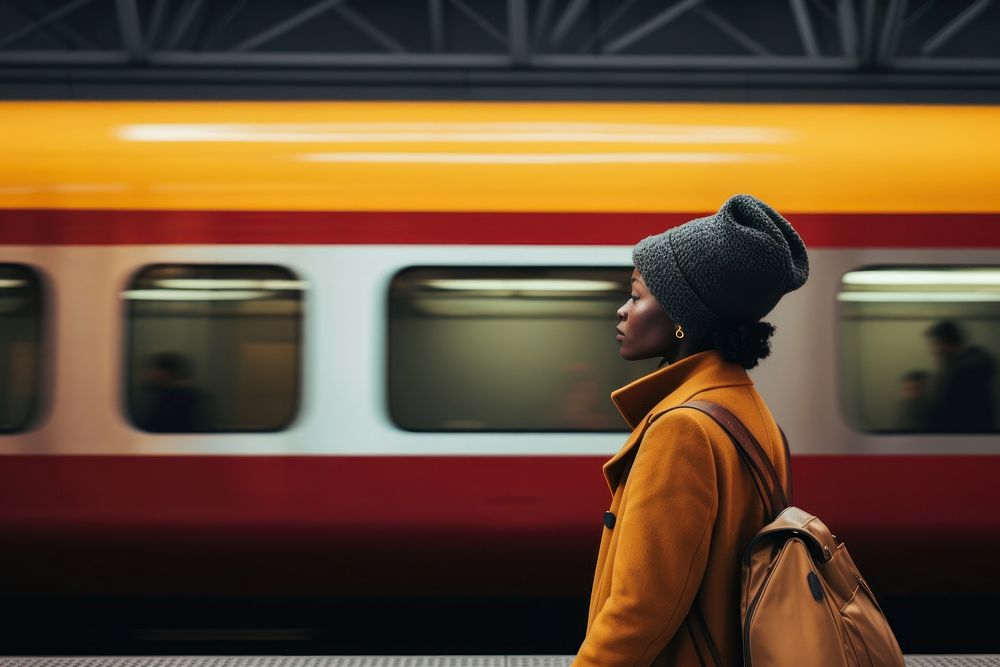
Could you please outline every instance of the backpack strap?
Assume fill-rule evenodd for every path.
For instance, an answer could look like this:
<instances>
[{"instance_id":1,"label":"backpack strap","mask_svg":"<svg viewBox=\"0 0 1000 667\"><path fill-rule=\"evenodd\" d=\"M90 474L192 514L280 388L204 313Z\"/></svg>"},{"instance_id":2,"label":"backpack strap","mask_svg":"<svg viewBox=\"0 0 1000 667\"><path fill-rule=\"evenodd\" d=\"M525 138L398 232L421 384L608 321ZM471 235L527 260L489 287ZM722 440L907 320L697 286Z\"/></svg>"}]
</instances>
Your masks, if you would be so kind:
<instances>
[{"instance_id":1,"label":"backpack strap","mask_svg":"<svg viewBox=\"0 0 1000 667\"><path fill-rule=\"evenodd\" d=\"M782 484L771 460L755 437L749 432L739 419L728 410L717 404L707 401L696 400L687 402L680 406L695 409L707 415L720 425L734 443L741 457L750 469L754 483L768 513L772 520L783 510L790 505ZM790 456L786 440L782 433L786 457ZM790 459L786 461L790 480Z\"/></svg>"},{"instance_id":2,"label":"backpack strap","mask_svg":"<svg viewBox=\"0 0 1000 667\"><path fill-rule=\"evenodd\" d=\"M790 449L787 437L779 424L778 428L781 435L784 449L786 465L786 472L785 487L787 490L787 499L790 505L794 502Z\"/></svg>"}]
</instances>

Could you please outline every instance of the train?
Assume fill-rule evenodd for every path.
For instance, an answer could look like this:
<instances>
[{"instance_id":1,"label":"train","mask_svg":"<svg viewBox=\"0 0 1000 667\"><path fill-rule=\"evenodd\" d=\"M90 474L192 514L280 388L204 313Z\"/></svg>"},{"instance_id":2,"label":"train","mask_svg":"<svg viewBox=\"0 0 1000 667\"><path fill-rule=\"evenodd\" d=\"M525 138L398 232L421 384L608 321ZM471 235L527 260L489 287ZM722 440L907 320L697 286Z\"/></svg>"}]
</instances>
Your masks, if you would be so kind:
<instances>
[{"instance_id":1,"label":"train","mask_svg":"<svg viewBox=\"0 0 1000 667\"><path fill-rule=\"evenodd\" d=\"M626 427L608 400L609 392L656 367L621 361L614 342L615 310L625 300L632 245L645 236L712 212L732 193L748 192L768 202L795 224L810 251L811 277L766 318L776 326L772 355L750 374L791 442L795 504L819 516L844 540L884 605L905 651L1000 650L990 624L1000 595L1000 432L948 433L906 420L913 379L941 372L924 335L938 321L957 323L971 346L1000 359L1000 109L989 106L559 102L0 102L0 574L6 651L109 649L93 637L166 642L190 649L200 639L326 637L329 646L377 652L394 633L429 651L500 646L510 651L572 652L580 637L608 492L600 467L624 442ZM461 643L448 628L462 627L480 644Z\"/></svg>"}]
</instances>

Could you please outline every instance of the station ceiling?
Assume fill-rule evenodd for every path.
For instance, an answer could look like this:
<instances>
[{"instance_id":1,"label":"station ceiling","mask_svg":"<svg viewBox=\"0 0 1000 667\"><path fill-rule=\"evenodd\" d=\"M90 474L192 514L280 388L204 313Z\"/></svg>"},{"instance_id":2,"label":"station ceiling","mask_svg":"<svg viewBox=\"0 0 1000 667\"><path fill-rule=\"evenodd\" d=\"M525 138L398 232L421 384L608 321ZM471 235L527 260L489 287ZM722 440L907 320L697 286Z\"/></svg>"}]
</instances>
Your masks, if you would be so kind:
<instances>
[{"instance_id":1,"label":"station ceiling","mask_svg":"<svg viewBox=\"0 0 1000 667\"><path fill-rule=\"evenodd\" d=\"M944 100L1000 102L1000 0L228 0L0 0L0 98L237 97L510 98L524 99L613 98L664 99L702 91L701 97L756 94L769 90L794 97L794 91L824 91L827 98L923 95Z\"/></svg>"}]
</instances>

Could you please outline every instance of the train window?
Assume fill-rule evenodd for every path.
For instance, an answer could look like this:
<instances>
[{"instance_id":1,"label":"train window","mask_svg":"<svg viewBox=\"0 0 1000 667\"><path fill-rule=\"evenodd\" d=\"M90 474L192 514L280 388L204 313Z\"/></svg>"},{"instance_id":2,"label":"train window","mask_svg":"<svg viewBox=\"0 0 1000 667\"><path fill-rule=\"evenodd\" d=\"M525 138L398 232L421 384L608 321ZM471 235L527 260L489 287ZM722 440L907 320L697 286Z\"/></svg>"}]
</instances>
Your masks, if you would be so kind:
<instances>
[{"instance_id":1,"label":"train window","mask_svg":"<svg viewBox=\"0 0 1000 667\"><path fill-rule=\"evenodd\" d=\"M38 411L40 400L40 376L42 345L42 290L40 278L37 273L25 266L13 264L0 264L0 433L13 433L28 430Z\"/></svg>"},{"instance_id":2,"label":"train window","mask_svg":"<svg viewBox=\"0 0 1000 667\"><path fill-rule=\"evenodd\" d=\"M997 361L1000 357L1000 267L874 267L851 271L844 276L838 297L841 313L843 403L848 420L859 430L875 432L983 433L1000 431L1000 392Z\"/></svg>"},{"instance_id":3,"label":"train window","mask_svg":"<svg viewBox=\"0 0 1000 667\"><path fill-rule=\"evenodd\" d=\"M136 427L151 432L233 432L281 430L290 424L298 409L304 284L285 268L272 266L208 265L154 265L139 271L123 294L127 313L126 406L129 417Z\"/></svg>"},{"instance_id":4,"label":"train window","mask_svg":"<svg viewBox=\"0 0 1000 667\"><path fill-rule=\"evenodd\" d=\"M393 420L404 429L427 431L604 431L625 429L625 424L609 400L609 392L656 368L656 361L638 364L621 360L615 339L616 311L628 295L631 268L419 267L400 271L391 282L389 305L389 409Z\"/></svg>"}]
</instances>

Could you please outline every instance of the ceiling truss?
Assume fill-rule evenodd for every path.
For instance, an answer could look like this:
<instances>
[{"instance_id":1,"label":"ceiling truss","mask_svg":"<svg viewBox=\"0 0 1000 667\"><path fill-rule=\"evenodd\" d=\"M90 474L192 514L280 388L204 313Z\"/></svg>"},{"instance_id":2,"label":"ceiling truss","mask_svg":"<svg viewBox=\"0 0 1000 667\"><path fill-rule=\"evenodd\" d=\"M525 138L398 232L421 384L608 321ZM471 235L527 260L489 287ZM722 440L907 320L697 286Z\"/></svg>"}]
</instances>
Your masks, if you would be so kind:
<instances>
[{"instance_id":1,"label":"ceiling truss","mask_svg":"<svg viewBox=\"0 0 1000 667\"><path fill-rule=\"evenodd\" d=\"M715 73L813 73L844 78L913 73L944 79L967 74L1000 75L1000 0L763 0L736 2L717 0L300 0L296 1L238 0L211 2L203 0L0 0L0 64L7 73L45 67L102 69L122 72L186 71L195 79L199 70L226 68L235 71L327 71L425 73L453 71L506 73L516 76L581 72L604 73L605 77L652 72L684 73L694 78Z\"/></svg>"}]
</instances>

